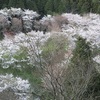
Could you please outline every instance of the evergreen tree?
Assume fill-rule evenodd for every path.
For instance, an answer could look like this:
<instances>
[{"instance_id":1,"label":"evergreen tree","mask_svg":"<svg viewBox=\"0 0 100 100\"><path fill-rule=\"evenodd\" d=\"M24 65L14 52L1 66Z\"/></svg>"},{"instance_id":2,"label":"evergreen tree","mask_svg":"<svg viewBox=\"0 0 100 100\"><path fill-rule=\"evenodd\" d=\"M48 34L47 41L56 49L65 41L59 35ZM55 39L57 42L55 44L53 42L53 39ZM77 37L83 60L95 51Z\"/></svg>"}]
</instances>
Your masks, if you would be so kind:
<instances>
[{"instance_id":1,"label":"evergreen tree","mask_svg":"<svg viewBox=\"0 0 100 100\"><path fill-rule=\"evenodd\" d=\"M16 0L9 0L8 7L16 7L16 2L17 4Z\"/></svg>"},{"instance_id":2,"label":"evergreen tree","mask_svg":"<svg viewBox=\"0 0 100 100\"><path fill-rule=\"evenodd\" d=\"M73 2L71 7L71 11L74 13L78 12L77 11L77 6L76 2Z\"/></svg>"},{"instance_id":3,"label":"evergreen tree","mask_svg":"<svg viewBox=\"0 0 100 100\"><path fill-rule=\"evenodd\" d=\"M1 0L3 1L2 8L6 8L5 7L7 8L8 6L9 0L3 0L5 1ZM1 3L1 2L0 1L0 3Z\"/></svg>"},{"instance_id":4,"label":"evergreen tree","mask_svg":"<svg viewBox=\"0 0 100 100\"><path fill-rule=\"evenodd\" d=\"M97 13L98 12L99 0L92 0L92 11L93 13Z\"/></svg>"},{"instance_id":5,"label":"evergreen tree","mask_svg":"<svg viewBox=\"0 0 100 100\"><path fill-rule=\"evenodd\" d=\"M66 12L66 1L65 0L61 0L59 3L58 9L58 13L61 13Z\"/></svg>"},{"instance_id":6,"label":"evergreen tree","mask_svg":"<svg viewBox=\"0 0 100 100\"><path fill-rule=\"evenodd\" d=\"M48 14L52 14L53 10L53 0L48 0L45 6L45 10Z\"/></svg>"},{"instance_id":7,"label":"evergreen tree","mask_svg":"<svg viewBox=\"0 0 100 100\"><path fill-rule=\"evenodd\" d=\"M24 0L17 0L16 3L15 7L20 8L25 8L24 4Z\"/></svg>"},{"instance_id":8,"label":"evergreen tree","mask_svg":"<svg viewBox=\"0 0 100 100\"><path fill-rule=\"evenodd\" d=\"M39 13L40 11L41 16L43 16L48 13L45 11L46 0L40 0Z\"/></svg>"},{"instance_id":9,"label":"evergreen tree","mask_svg":"<svg viewBox=\"0 0 100 100\"><path fill-rule=\"evenodd\" d=\"M68 12L69 14L69 12L78 13L87 13L89 12L98 13L100 12L99 9L100 8L99 5L100 5L99 0L0 0L0 8L9 7L7 8L11 7L15 7L19 8L17 7L24 8L34 10L41 14L42 15L49 13L49 14L53 14L53 12L58 13Z\"/></svg>"},{"instance_id":10,"label":"evergreen tree","mask_svg":"<svg viewBox=\"0 0 100 100\"><path fill-rule=\"evenodd\" d=\"M98 7L97 13L99 13L100 15L100 4Z\"/></svg>"},{"instance_id":11,"label":"evergreen tree","mask_svg":"<svg viewBox=\"0 0 100 100\"><path fill-rule=\"evenodd\" d=\"M71 7L70 4L71 6L70 0L66 0L66 10L67 12L71 12Z\"/></svg>"},{"instance_id":12,"label":"evergreen tree","mask_svg":"<svg viewBox=\"0 0 100 100\"><path fill-rule=\"evenodd\" d=\"M82 6L81 9L81 11L79 12L84 13L88 13L90 10L90 6L89 2L85 1Z\"/></svg>"},{"instance_id":13,"label":"evergreen tree","mask_svg":"<svg viewBox=\"0 0 100 100\"><path fill-rule=\"evenodd\" d=\"M26 5L27 9L28 9L32 10L37 11L38 8L37 7L36 3L34 1L28 0L30 1L27 1L25 5Z\"/></svg>"},{"instance_id":14,"label":"evergreen tree","mask_svg":"<svg viewBox=\"0 0 100 100\"><path fill-rule=\"evenodd\" d=\"M85 1L83 0L79 0L79 2L77 4L77 8L79 13L81 13L81 8Z\"/></svg>"},{"instance_id":15,"label":"evergreen tree","mask_svg":"<svg viewBox=\"0 0 100 100\"><path fill-rule=\"evenodd\" d=\"M59 4L60 0L54 0L53 3L53 10L56 12L58 12L58 6L60 3Z\"/></svg>"}]
</instances>

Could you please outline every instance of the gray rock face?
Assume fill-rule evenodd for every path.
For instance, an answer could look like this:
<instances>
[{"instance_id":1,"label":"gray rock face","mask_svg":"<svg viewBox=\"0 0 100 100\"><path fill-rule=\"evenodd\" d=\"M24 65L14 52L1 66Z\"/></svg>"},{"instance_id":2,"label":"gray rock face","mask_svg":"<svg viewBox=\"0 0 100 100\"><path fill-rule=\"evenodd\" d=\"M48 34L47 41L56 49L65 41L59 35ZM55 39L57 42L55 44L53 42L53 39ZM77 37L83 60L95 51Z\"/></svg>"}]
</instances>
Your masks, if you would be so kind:
<instances>
[{"instance_id":1,"label":"gray rock face","mask_svg":"<svg viewBox=\"0 0 100 100\"><path fill-rule=\"evenodd\" d=\"M7 88L7 89L2 91L1 93L0 91L0 100L18 100L18 97L11 88Z\"/></svg>"}]
</instances>

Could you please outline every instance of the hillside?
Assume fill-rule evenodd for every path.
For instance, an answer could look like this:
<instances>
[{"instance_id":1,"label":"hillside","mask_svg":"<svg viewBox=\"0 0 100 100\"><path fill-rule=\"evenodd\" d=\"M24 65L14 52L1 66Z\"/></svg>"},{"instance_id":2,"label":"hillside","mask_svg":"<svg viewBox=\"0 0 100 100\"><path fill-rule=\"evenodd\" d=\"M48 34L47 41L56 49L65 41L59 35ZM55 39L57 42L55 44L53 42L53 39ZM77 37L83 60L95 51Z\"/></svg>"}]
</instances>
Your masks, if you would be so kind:
<instances>
[{"instance_id":1,"label":"hillside","mask_svg":"<svg viewBox=\"0 0 100 100\"><path fill-rule=\"evenodd\" d=\"M62 15L56 16L48 15L39 20L40 24L36 24L39 28L41 24L47 23L48 28L44 35L44 30L40 30L32 29L32 25L36 27L33 23L35 19L40 15L33 11L27 10L22 11L21 9L12 8L10 9L4 9L0 10L0 16L4 16L5 19L0 21L2 23L0 27L5 36L0 42L0 90L1 94L8 90L13 91L15 96L11 100L15 97L19 100L100 100L100 15L91 13L86 14L82 15L69 13L63 13ZM14 35L8 34L5 30L9 25L13 21L8 21L8 17L14 18L10 15L19 15L25 21L24 23L26 31L25 32L19 28L12 28L12 26L19 26L14 24L10 27L11 31L9 32L14 32ZM3 96L0 96L0 100L2 100ZM50 27L48 22L51 22ZM19 17L14 16L15 19Z\"/></svg>"}]
</instances>

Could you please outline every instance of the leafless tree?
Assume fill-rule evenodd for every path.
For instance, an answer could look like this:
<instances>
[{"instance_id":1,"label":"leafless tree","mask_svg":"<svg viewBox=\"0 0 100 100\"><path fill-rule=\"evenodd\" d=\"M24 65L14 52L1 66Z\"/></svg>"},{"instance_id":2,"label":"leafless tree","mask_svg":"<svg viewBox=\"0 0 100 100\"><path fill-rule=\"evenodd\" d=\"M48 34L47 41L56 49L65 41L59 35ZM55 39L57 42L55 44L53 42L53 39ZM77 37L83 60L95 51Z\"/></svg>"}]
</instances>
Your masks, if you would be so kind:
<instances>
[{"instance_id":1,"label":"leafless tree","mask_svg":"<svg viewBox=\"0 0 100 100\"><path fill-rule=\"evenodd\" d=\"M39 38L34 37L34 41L36 38L36 41L32 43L33 40L27 40L27 41L29 45L29 49L28 47L30 58L33 63L38 69L38 71L42 80L42 84L43 90L48 92L48 94L49 92L51 97L52 95L52 100L94 100L92 92L88 97L85 96L87 92L86 92L91 79L94 76L95 72L95 68L92 64L89 59L87 59L89 63L90 64L84 65L87 64L76 56L77 64L77 66L73 65L74 64L73 62L70 66L70 60L72 56L72 51L68 50L68 47L66 51L66 49L68 41L65 41L68 39L63 35L55 35L47 40L47 42L43 43L45 44L41 46L41 39ZM42 96L39 97L43 98ZM46 98L42 99L45 100L45 99ZM41 50L42 48L42 52Z\"/></svg>"}]
</instances>

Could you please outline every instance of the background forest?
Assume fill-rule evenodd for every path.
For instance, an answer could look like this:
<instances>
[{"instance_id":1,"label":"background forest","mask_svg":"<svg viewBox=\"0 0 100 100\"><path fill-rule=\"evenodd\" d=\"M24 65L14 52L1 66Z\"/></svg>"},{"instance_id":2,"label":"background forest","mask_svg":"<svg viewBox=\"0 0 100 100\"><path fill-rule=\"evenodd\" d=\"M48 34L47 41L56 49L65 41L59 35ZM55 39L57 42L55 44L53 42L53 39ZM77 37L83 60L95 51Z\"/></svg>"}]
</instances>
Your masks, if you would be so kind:
<instances>
[{"instance_id":1,"label":"background forest","mask_svg":"<svg viewBox=\"0 0 100 100\"><path fill-rule=\"evenodd\" d=\"M14 7L18 8L17 7L29 9L36 11L42 15L49 13L50 14L60 13L65 12L80 13L86 13L91 12L96 13L100 13L100 1L98 0L0 0L0 9L5 8L3 7L11 8L9 7Z\"/></svg>"}]
</instances>

